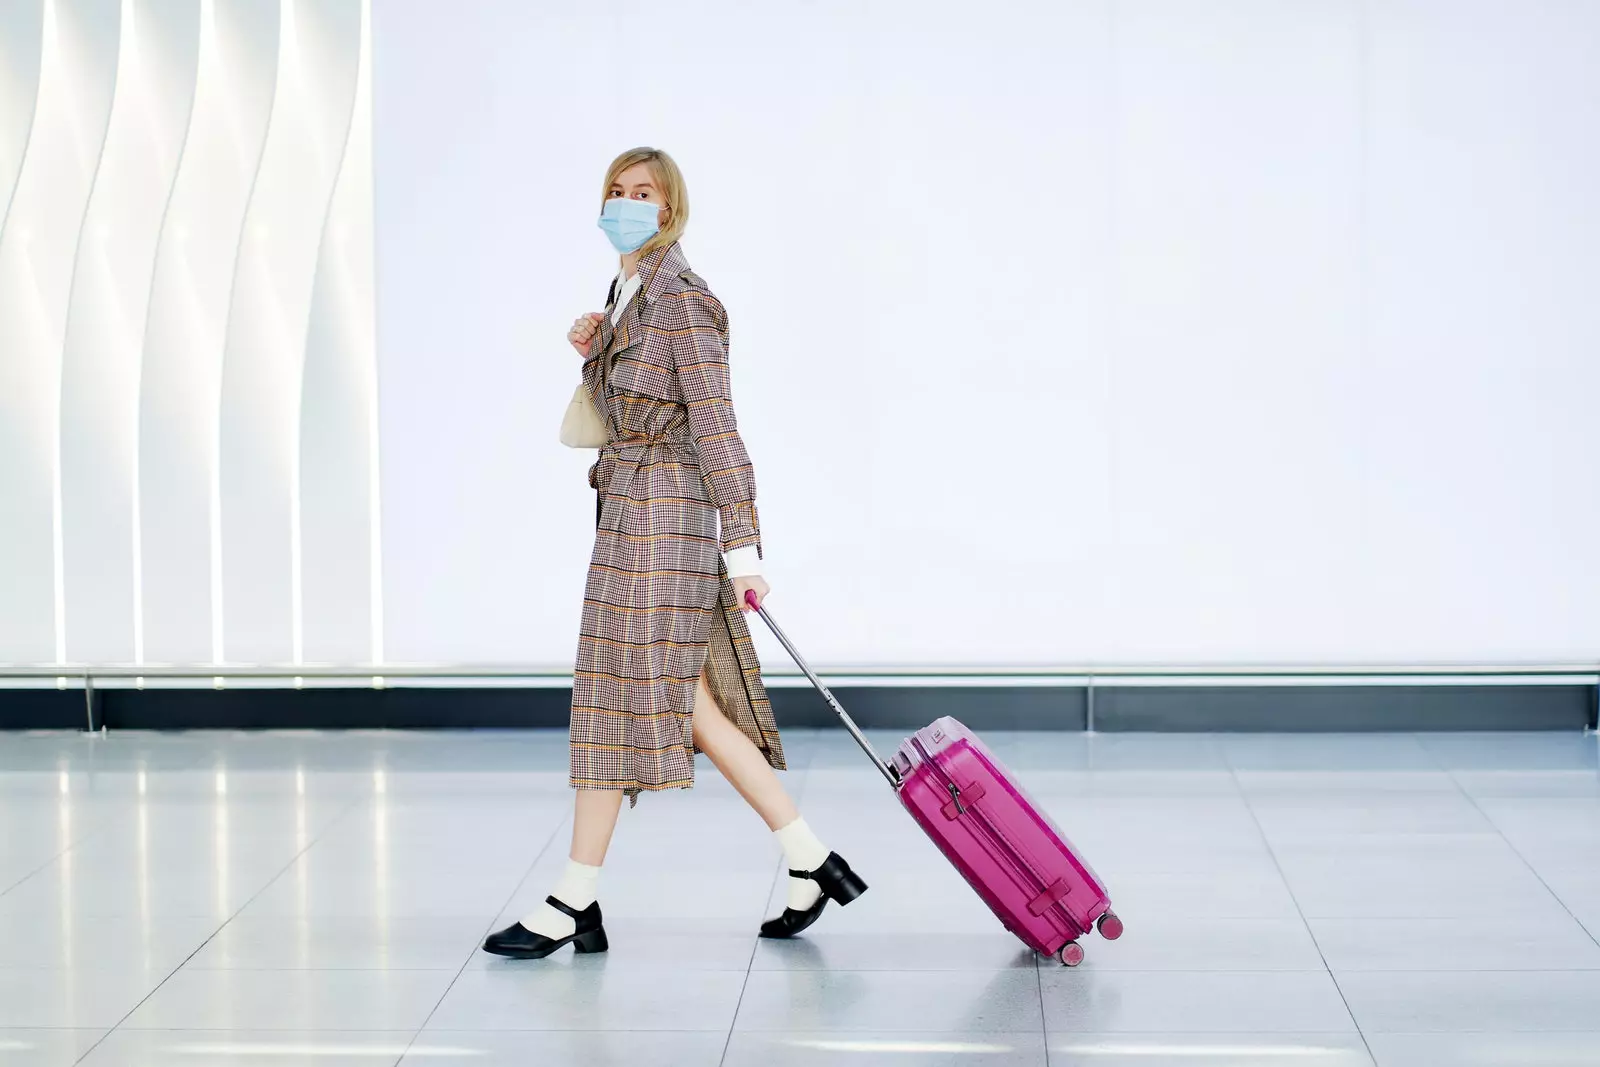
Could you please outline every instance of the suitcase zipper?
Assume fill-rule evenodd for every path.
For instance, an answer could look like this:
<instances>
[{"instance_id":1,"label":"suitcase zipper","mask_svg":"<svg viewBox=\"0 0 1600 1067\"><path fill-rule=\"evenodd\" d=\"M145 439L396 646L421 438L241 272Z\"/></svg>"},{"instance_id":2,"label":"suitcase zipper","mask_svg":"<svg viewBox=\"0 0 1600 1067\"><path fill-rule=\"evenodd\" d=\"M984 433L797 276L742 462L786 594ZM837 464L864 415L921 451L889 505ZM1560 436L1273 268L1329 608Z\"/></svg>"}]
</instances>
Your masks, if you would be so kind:
<instances>
[{"instance_id":1,"label":"suitcase zipper","mask_svg":"<svg viewBox=\"0 0 1600 1067\"><path fill-rule=\"evenodd\" d=\"M1009 854L1013 864L1022 875L1025 885L1037 884L1041 887L1039 891L1044 892L1048 887L1043 878L1032 870L1023 857L1022 850L1013 846L1005 836L975 808L963 805L960 799L961 788L946 775L936 761L929 754L919 738L913 736L912 741L926 763L933 771L934 776L942 783L956 805L958 813L972 815L973 824L984 832L991 842L1000 846L999 851ZM1065 915L1070 926L1077 927L1077 923L1066 910L1060 901L1055 906Z\"/></svg>"}]
</instances>

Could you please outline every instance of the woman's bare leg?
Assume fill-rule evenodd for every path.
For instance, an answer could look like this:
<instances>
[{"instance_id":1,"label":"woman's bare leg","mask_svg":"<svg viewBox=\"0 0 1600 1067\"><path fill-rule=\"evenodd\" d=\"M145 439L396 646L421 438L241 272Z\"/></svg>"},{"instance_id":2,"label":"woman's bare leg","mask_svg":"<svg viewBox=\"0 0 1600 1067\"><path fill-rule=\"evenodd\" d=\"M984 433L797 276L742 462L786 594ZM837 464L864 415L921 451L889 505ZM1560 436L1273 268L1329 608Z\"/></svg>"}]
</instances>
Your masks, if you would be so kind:
<instances>
[{"instance_id":1,"label":"woman's bare leg","mask_svg":"<svg viewBox=\"0 0 1600 1067\"><path fill-rule=\"evenodd\" d=\"M723 714L710 692L704 674L697 683L693 717L693 732L696 746L708 756L714 764L773 831L778 831L799 819L799 813L761 750Z\"/></svg>"},{"instance_id":2,"label":"woman's bare leg","mask_svg":"<svg viewBox=\"0 0 1600 1067\"><path fill-rule=\"evenodd\" d=\"M773 831L790 871L811 873L787 879L787 906L783 915L762 925L764 937L788 938L807 928L816 920L824 904L824 880L830 884L829 894L843 902L855 898L867 886L817 838L797 809L759 748L721 712L702 674L697 687L693 726L697 747L704 752Z\"/></svg>"},{"instance_id":3,"label":"woman's bare leg","mask_svg":"<svg viewBox=\"0 0 1600 1067\"><path fill-rule=\"evenodd\" d=\"M598 868L603 865L618 820L624 794L621 790L583 790L576 790L574 817L570 857L573 861Z\"/></svg>"},{"instance_id":4,"label":"woman's bare leg","mask_svg":"<svg viewBox=\"0 0 1600 1067\"><path fill-rule=\"evenodd\" d=\"M490 935L484 943L484 951L515 958L542 958L563 945L573 943L579 952L603 952L608 947L597 904L598 886L602 866L616 825L624 793L619 790L576 790L572 842L569 862L545 901L515 925Z\"/></svg>"}]
</instances>

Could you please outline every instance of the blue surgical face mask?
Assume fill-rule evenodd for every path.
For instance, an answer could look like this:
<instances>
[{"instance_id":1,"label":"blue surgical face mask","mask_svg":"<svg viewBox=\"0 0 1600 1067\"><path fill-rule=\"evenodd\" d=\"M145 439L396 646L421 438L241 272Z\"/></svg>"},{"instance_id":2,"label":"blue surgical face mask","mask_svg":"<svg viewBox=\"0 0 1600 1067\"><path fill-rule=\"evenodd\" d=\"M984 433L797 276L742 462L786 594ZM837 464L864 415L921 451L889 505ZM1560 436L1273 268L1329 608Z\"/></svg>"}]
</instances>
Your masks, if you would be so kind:
<instances>
[{"instance_id":1,"label":"blue surgical face mask","mask_svg":"<svg viewBox=\"0 0 1600 1067\"><path fill-rule=\"evenodd\" d=\"M629 198L613 198L606 201L598 224L618 252L624 254L635 252L659 232L659 206L653 203Z\"/></svg>"}]
</instances>

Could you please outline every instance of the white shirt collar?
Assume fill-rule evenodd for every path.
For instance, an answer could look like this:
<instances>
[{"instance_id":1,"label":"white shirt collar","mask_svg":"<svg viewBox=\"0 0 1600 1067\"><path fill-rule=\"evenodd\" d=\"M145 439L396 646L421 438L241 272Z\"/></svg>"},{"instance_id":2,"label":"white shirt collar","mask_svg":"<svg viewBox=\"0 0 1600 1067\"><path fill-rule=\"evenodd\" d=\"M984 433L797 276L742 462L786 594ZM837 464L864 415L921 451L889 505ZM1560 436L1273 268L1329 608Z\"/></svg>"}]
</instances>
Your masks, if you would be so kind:
<instances>
[{"instance_id":1,"label":"white shirt collar","mask_svg":"<svg viewBox=\"0 0 1600 1067\"><path fill-rule=\"evenodd\" d=\"M611 315L611 320L613 327L618 323L628 303L643 283L640 274L636 272L632 277L624 278L624 272L620 271L614 283L616 289L613 309Z\"/></svg>"}]
</instances>

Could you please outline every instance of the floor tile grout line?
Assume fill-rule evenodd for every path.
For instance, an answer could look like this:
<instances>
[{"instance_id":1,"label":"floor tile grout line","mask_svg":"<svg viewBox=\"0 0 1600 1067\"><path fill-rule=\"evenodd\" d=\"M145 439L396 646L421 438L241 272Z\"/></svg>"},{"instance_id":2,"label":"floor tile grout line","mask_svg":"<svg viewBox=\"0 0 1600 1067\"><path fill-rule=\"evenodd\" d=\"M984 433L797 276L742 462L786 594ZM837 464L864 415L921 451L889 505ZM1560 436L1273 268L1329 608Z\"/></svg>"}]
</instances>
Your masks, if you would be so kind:
<instances>
[{"instance_id":1,"label":"floor tile grout line","mask_svg":"<svg viewBox=\"0 0 1600 1067\"><path fill-rule=\"evenodd\" d=\"M48 868L55 865L77 846L80 842L73 842L47 859L39 866L28 872L10 886L0 890L0 899L4 898L7 894L20 887L40 874ZM93 831L85 837L92 837L97 831Z\"/></svg>"},{"instance_id":2,"label":"floor tile grout line","mask_svg":"<svg viewBox=\"0 0 1600 1067\"><path fill-rule=\"evenodd\" d=\"M1045 1067L1050 1067L1052 1059L1050 1044L1050 1032L1043 988L1043 958L1039 953L1034 953L1034 970L1041 1011L1041 1032L1044 1051Z\"/></svg>"},{"instance_id":3,"label":"floor tile grout line","mask_svg":"<svg viewBox=\"0 0 1600 1067\"><path fill-rule=\"evenodd\" d=\"M358 830L363 826L365 817L372 809L370 800L364 796L348 797L335 794L329 798L332 810L324 815L324 828L318 831L318 847L325 849L332 847L332 841L346 840L350 831L346 827ZM824 804L834 795L832 787L811 772L820 765L828 765L830 761L820 753L808 753L796 786L800 798L811 804ZM1273 794L1251 792L1248 796L1247 805L1251 815L1255 817L1254 824L1258 832L1258 836L1265 836L1264 826L1265 822L1272 821L1271 814L1277 805ZM1283 842L1284 852L1291 853L1290 858L1277 865L1277 869L1282 877L1286 864L1293 864L1293 853L1297 846L1293 834L1286 834L1276 825L1271 837L1266 842L1270 852L1276 861L1278 854L1274 846L1279 841ZM1442 793L1435 794L1448 798L1458 792L1467 792L1471 786L1464 784L1472 780L1472 767L1463 767L1458 771L1445 771L1452 783L1448 785L1441 783ZM214 928L213 935L239 918L249 918L243 913L261 902L258 893L233 917L224 921L218 926L218 919L208 920L208 926ZM1246 764L1244 768L1240 768L1235 771L1228 771L1230 783L1240 790L1240 777L1252 767L1252 761L1247 752L1239 752L1237 756L1238 762ZM105 833L109 831L114 838L117 832L117 823L114 819L104 825L96 824L99 829L91 829L95 840L105 843ZM1304 925L1309 925L1309 917L1323 918L1322 910L1315 907L1306 907L1301 909L1301 919ZM1452 749L1442 748L1434 753L1435 761L1441 764L1456 762L1452 757ZM1492 795L1486 793L1481 799L1479 810L1494 810L1497 799ZM525 888L534 870L542 860L543 855L548 855L547 849L541 856L536 856L532 867L525 872L520 885ZM280 872L276 875L264 878L268 887L278 884L284 884L286 872ZM413 1050L426 1047L426 1043L420 1043L421 1030L411 1035L409 1048ZM753 976L753 960L758 957L761 946L757 943L755 952L751 954L751 963L746 966L746 982ZM736 1030L729 1030L729 1040L724 1047L724 1057L731 1055L731 1040L736 1034ZM1493 832L1485 831L1485 838L1492 841L1496 837L1505 837L1496 825ZM1308 974L1319 971L1318 965L1311 965L1307 959L1305 967L1296 969ZM558 805L555 809L546 813L548 818L561 819ZM201 966L193 963L193 953L191 958L180 964L180 968L197 967ZM1350 967L1342 967L1340 973L1366 970L1358 965ZM1258 817L1259 808L1268 808L1268 817L1264 820ZM1324 956L1320 971L1332 972L1327 960ZM1034 963L1037 974L1042 975L1044 968L1037 958ZM305 862L305 857L301 856L298 860L290 860L290 874L295 862ZM1558 968L1562 970L1570 970L1588 971L1594 968ZM206 757L202 756L198 765L203 771ZM87 838L80 845L86 848L92 847ZM1530 855L1537 856L1538 851L1530 846ZM1469 792L1468 799L1478 804L1478 798L1472 797ZM1519 824L1513 821L1507 824L1514 829ZM470 907L464 910L469 912L476 911L477 908ZM1252 802L1257 799L1261 801L1258 806ZM1198 971L1195 973L1214 973L1211 971ZM121 1023L114 1029L120 1032ZM401 1027L396 1029L403 1031L408 1028ZM1041 997L1044 997L1041 981ZM107 796L111 796L113 791L108 791ZM1527 857L1521 857L1526 864ZM52 798L46 797L48 804ZM1496 972L1501 968L1491 968ZM447 973L447 964L443 970ZM458 976L465 971L458 971ZM1046 1032L1048 1038L1049 1031L1047 1027ZM403 1044L397 1040L396 1045ZM852 749L850 755L855 756ZM1165 800L1171 798L1159 798Z\"/></svg>"},{"instance_id":4,"label":"floor tile grout line","mask_svg":"<svg viewBox=\"0 0 1600 1067\"><path fill-rule=\"evenodd\" d=\"M1233 760L1224 749L1224 757L1230 772L1241 789L1241 794L1247 811L1296 909L1297 914L1307 934L1311 939L1323 964L1323 973L1327 974L1334 986L1371 1062L1376 1065L1377 1058L1363 1029L1350 1006L1348 997L1332 968L1299 899L1290 882L1270 838L1261 822L1251 798L1244 790L1238 778L1238 770Z\"/></svg>"},{"instance_id":5,"label":"floor tile grout line","mask_svg":"<svg viewBox=\"0 0 1600 1067\"><path fill-rule=\"evenodd\" d=\"M1051 1052L1050 1031L1043 987L1044 956L1036 951L1033 955L1033 967L1041 1012L1040 1021L1045 1067L1051 1067L1053 1057ZM1098 769L1094 765L1094 734L1089 734L1085 751L1086 773L1091 774L1097 773Z\"/></svg>"},{"instance_id":6,"label":"floor tile grout line","mask_svg":"<svg viewBox=\"0 0 1600 1067\"><path fill-rule=\"evenodd\" d=\"M348 805L317 834L309 839L304 847L293 855L280 870L218 925L205 940L180 962L74 1063L80 1063L116 1032L146 1003L198 955L235 919L274 885L332 830L363 803L359 797L352 797Z\"/></svg>"},{"instance_id":7,"label":"floor tile grout line","mask_svg":"<svg viewBox=\"0 0 1600 1067\"><path fill-rule=\"evenodd\" d=\"M759 935L751 949L750 958L745 969L744 978L729 1026L727 1036L718 1067L725 1067L737 1025L737 1021L742 1007L743 999L753 972L755 958L761 948ZM795 798L796 807L800 809L809 788L811 771L815 763L817 747L813 743ZM769 903L786 869L786 862L779 858L769 889L768 897ZM813 739L820 734L820 730L812 729Z\"/></svg>"},{"instance_id":8,"label":"floor tile grout line","mask_svg":"<svg viewBox=\"0 0 1600 1067\"><path fill-rule=\"evenodd\" d=\"M1564 899L1560 896L1514 843L1505 835L1504 831L1488 812L1484 810L1477 800L1465 787L1456 776L1455 771L1445 765L1438 755L1421 742L1419 737L1419 745L1449 779L1461 795L1485 820L1494 830L1496 835L1527 869L1539 883L1592 942L1600 947L1600 934L1588 927L1572 910Z\"/></svg>"},{"instance_id":9,"label":"floor tile grout line","mask_svg":"<svg viewBox=\"0 0 1600 1067\"><path fill-rule=\"evenodd\" d=\"M70 852L101 835L107 829L103 820L58 851L39 866L5 888L0 888L0 899L4 897L58 862ZM202 762L207 753L199 752L191 763L172 769L180 772L193 770L195 766ZM91 734L85 735L84 740L90 745L108 742L110 737L98 738ZM89 770L91 775L96 772Z\"/></svg>"},{"instance_id":10,"label":"floor tile grout line","mask_svg":"<svg viewBox=\"0 0 1600 1067\"><path fill-rule=\"evenodd\" d=\"M571 824L571 814L559 819L544 844L536 853L527 868L502 905L490 919L484 928L484 936L491 932L500 915L510 906L563 830ZM478 944L474 944L457 972L411 1037L401 1055L392 1067L398 1067L409 1055L435 1015L480 950Z\"/></svg>"}]
</instances>

